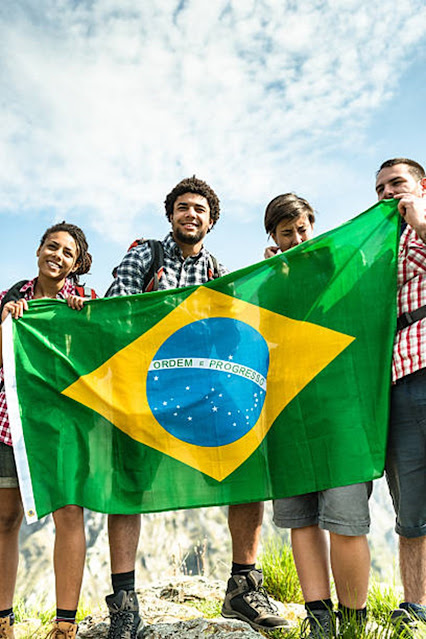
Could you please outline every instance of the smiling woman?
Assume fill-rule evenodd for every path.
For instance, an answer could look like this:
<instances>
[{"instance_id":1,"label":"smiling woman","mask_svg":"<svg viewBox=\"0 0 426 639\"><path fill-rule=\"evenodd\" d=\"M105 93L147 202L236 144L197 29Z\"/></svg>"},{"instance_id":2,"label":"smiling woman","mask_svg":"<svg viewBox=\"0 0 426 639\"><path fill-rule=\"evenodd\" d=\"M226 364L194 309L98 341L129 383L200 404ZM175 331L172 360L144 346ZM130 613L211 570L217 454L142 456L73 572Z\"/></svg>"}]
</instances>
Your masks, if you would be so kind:
<instances>
[{"instance_id":1,"label":"smiling woman","mask_svg":"<svg viewBox=\"0 0 426 639\"><path fill-rule=\"evenodd\" d=\"M9 314L14 320L19 319L28 308L28 300L44 298L64 299L72 309L80 310L85 300L77 295L78 275L88 272L92 261L85 235L79 227L63 222L46 229L36 253L38 260L38 276L32 280L25 281L0 294L2 323ZM0 590L0 635L9 639L13 639L13 599L18 561L18 538L23 512L16 468L14 460L4 382L4 374L0 355L0 564L2 568L2 586ZM56 530L54 556L57 602L57 613L51 638L67 633L69 639L73 639L77 628L75 621L85 559L85 541L83 511L78 505L68 505L53 514ZM1 349L1 329L0 325L0 353Z\"/></svg>"}]
</instances>

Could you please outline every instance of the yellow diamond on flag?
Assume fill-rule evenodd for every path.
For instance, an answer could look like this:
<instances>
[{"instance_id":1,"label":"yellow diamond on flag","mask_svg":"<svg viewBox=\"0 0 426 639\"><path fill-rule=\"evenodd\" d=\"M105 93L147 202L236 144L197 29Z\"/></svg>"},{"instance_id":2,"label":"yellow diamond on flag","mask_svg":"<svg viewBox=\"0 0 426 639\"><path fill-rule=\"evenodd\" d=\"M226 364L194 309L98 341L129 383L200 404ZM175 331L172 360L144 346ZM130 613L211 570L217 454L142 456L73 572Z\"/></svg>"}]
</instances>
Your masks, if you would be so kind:
<instances>
[{"instance_id":1,"label":"yellow diamond on flag","mask_svg":"<svg viewBox=\"0 0 426 639\"><path fill-rule=\"evenodd\" d=\"M255 451L282 410L306 385L353 341L353 337L307 322L294 320L206 287L201 286L165 317L149 330L115 354L95 370L79 379L63 391L65 395L95 411L133 439L182 462L219 481L225 479Z\"/></svg>"}]
</instances>

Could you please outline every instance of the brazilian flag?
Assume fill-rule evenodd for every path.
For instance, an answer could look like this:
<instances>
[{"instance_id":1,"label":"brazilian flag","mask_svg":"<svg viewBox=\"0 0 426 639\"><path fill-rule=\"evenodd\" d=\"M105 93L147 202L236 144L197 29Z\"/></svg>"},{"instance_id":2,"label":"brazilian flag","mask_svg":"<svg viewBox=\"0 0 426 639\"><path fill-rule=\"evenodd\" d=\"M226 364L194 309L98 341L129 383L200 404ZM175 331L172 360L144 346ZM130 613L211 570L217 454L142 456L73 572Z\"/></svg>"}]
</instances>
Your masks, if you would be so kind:
<instances>
[{"instance_id":1,"label":"brazilian flag","mask_svg":"<svg viewBox=\"0 0 426 639\"><path fill-rule=\"evenodd\" d=\"M73 311L61 300L33 300L21 320L7 320L3 326L6 389L21 490L28 522L70 503L107 513L134 513L263 500L299 494L375 479L383 473L387 429L392 347L396 318L396 264L399 222L395 201L384 201L336 229L280 255L201 286L86 302L82 312Z\"/></svg>"}]
</instances>

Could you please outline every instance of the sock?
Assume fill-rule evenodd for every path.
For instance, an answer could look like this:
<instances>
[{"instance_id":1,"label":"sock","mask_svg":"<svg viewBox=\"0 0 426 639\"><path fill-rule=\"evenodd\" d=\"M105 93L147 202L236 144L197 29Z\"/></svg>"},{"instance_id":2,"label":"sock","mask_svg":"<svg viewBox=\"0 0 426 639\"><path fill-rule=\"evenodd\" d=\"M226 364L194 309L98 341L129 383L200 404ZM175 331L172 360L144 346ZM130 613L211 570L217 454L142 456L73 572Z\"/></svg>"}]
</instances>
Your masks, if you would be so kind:
<instances>
[{"instance_id":1,"label":"sock","mask_svg":"<svg viewBox=\"0 0 426 639\"><path fill-rule=\"evenodd\" d=\"M365 625L367 617L367 608L357 609L352 609L345 606L340 603L338 605L339 612L341 613L343 620L347 621L354 620L361 625Z\"/></svg>"},{"instance_id":2,"label":"sock","mask_svg":"<svg viewBox=\"0 0 426 639\"><path fill-rule=\"evenodd\" d=\"M111 575L113 591L115 595L121 590L128 592L135 590L135 570L123 573L117 573Z\"/></svg>"},{"instance_id":3,"label":"sock","mask_svg":"<svg viewBox=\"0 0 426 639\"><path fill-rule=\"evenodd\" d=\"M246 574L251 571L255 569L255 564L240 564L233 562L232 561L231 576L232 576L236 574Z\"/></svg>"},{"instance_id":4,"label":"sock","mask_svg":"<svg viewBox=\"0 0 426 639\"><path fill-rule=\"evenodd\" d=\"M10 609L1 610L0 613L0 618L3 618L9 616L13 614L13 608L8 608Z\"/></svg>"},{"instance_id":5,"label":"sock","mask_svg":"<svg viewBox=\"0 0 426 639\"><path fill-rule=\"evenodd\" d=\"M312 612L320 610L327 610L331 611L333 609L333 605L332 601L330 598L323 600L318 600L309 602L305 602L305 608L307 612Z\"/></svg>"},{"instance_id":6,"label":"sock","mask_svg":"<svg viewBox=\"0 0 426 639\"><path fill-rule=\"evenodd\" d=\"M58 622L62 622L75 623L76 613L77 615L77 610L70 610L57 608L56 610L56 614L55 621Z\"/></svg>"}]
</instances>

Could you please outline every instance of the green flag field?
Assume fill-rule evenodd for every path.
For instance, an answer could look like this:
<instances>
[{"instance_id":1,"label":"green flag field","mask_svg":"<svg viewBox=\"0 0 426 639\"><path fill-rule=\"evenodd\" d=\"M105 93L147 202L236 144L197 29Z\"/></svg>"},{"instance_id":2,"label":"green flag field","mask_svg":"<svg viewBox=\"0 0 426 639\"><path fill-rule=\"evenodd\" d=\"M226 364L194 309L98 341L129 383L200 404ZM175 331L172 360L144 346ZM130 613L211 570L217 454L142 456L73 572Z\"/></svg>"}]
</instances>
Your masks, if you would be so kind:
<instances>
[{"instance_id":1,"label":"green flag field","mask_svg":"<svg viewBox=\"0 0 426 639\"><path fill-rule=\"evenodd\" d=\"M393 201L383 201L347 223L284 253L201 286L86 302L81 312L71 310L62 300L33 300L21 320L6 319L2 327L6 391L19 479L27 521L31 522L69 503L102 512L127 514L255 501L290 496L375 479L383 473L387 431L392 347L396 321L396 263L400 221Z\"/></svg>"}]
</instances>

